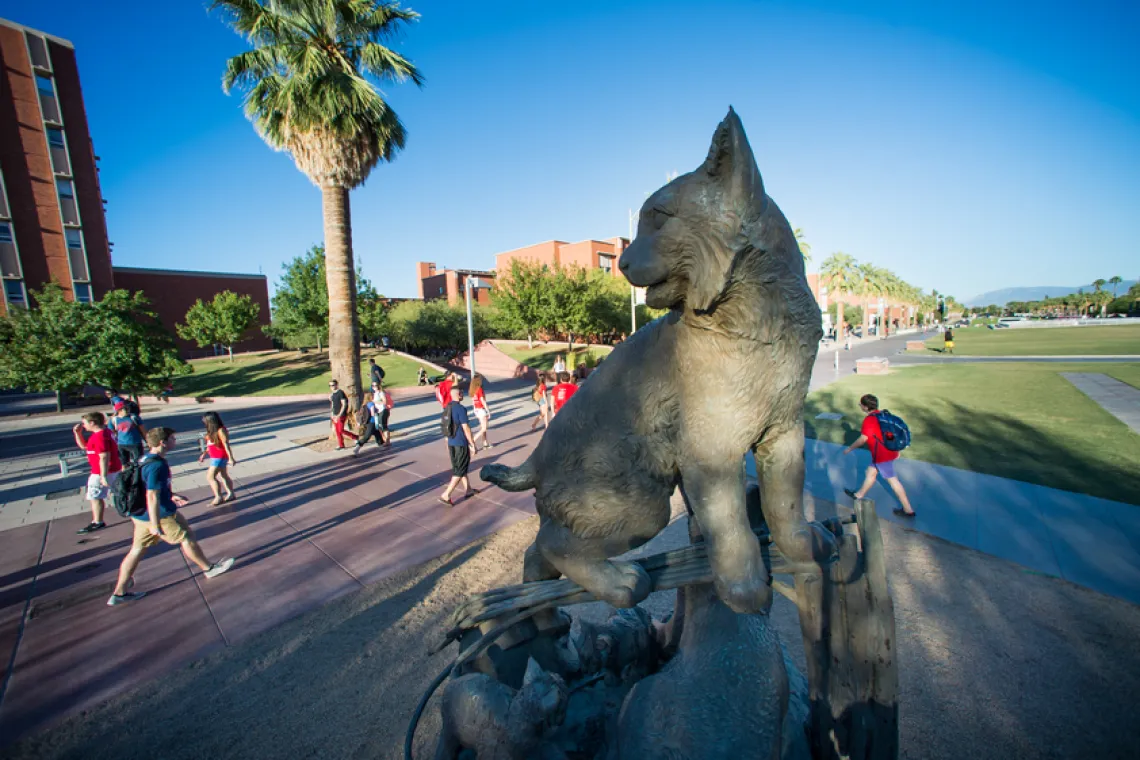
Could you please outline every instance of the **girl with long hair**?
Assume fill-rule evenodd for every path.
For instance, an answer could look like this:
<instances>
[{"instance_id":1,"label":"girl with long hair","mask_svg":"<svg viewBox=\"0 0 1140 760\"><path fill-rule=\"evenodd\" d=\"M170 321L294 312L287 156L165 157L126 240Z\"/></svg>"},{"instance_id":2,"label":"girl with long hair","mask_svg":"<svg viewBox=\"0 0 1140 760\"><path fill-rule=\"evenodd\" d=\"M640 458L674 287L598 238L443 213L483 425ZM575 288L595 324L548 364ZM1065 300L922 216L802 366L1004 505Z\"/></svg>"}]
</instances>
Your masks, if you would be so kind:
<instances>
[{"instance_id":1,"label":"girl with long hair","mask_svg":"<svg viewBox=\"0 0 1140 760\"><path fill-rule=\"evenodd\" d=\"M484 377L478 373L471 378L470 393L473 401L474 411L481 425L480 429L473 437L477 449L478 441L482 437L485 449L493 448L487 437L487 433L491 412L487 403L484 388Z\"/></svg>"},{"instance_id":2,"label":"girl with long hair","mask_svg":"<svg viewBox=\"0 0 1140 760\"><path fill-rule=\"evenodd\" d=\"M532 391L532 399L538 408L538 414L532 423L531 430L534 430L540 420L541 420L545 428L549 426L548 404L549 400L544 375L542 372L537 372L535 385Z\"/></svg>"},{"instance_id":3,"label":"girl with long hair","mask_svg":"<svg viewBox=\"0 0 1140 760\"><path fill-rule=\"evenodd\" d=\"M208 461L207 482L214 496L211 506L216 506L234 499L234 489L232 480L228 473L228 466L238 464L231 448L229 434L219 415L214 412L206 412L202 418L205 428L206 451L200 455L198 462ZM222 493L223 486L225 490L224 499Z\"/></svg>"}]
</instances>

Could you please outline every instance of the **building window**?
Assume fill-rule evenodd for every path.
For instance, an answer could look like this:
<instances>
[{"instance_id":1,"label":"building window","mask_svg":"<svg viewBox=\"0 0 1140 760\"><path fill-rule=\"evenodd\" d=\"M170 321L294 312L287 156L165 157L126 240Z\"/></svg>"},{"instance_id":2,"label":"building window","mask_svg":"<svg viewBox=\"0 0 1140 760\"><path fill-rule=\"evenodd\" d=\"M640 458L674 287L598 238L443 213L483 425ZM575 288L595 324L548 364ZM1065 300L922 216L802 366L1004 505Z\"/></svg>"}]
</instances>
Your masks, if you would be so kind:
<instances>
[{"instance_id":1,"label":"building window","mask_svg":"<svg viewBox=\"0 0 1140 760\"><path fill-rule=\"evenodd\" d=\"M71 173L69 160L63 132L61 129L50 127L46 130L53 168L56 174L70 175Z\"/></svg>"},{"instance_id":2,"label":"building window","mask_svg":"<svg viewBox=\"0 0 1140 760\"><path fill-rule=\"evenodd\" d=\"M599 252L599 267L608 274L612 274L613 268L614 256Z\"/></svg>"},{"instance_id":3,"label":"building window","mask_svg":"<svg viewBox=\"0 0 1140 760\"><path fill-rule=\"evenodd\" d=\"M29 33L26 36L31 62L34 67L50 71L51 68L45 38Z\"/></svg>"},{"instance_id":4,"label":"building window","mask_svg":"<svg viewBox=\"0 0 1140 760\"><path fill-rule=\"evenodd\" d=\"M20 265L11 224L7 222L0 222L0 276L21 278Z\"/></svg>"},{"instance_id":5,"label":"building window","mask_svg":"<svg viewBox=\"0 0 1140 760\"><path fill-rule=\"evenodd\" d=\"M10 217L10 214L2 174L0 174L0 219L6 219Z\"/></svg>"},{"instance_id":6,"label":"building window","mask_svg":"<svg viewBox=\"0 0 1140 760\"><path fill-rule=\"evenodd\" d=\"M439 290L439 294L442 295L444 294L445 290L444 286L440 286Z\"/></svg>"},{"instance_id":7,"label":"building window","mask_svg":"<svg viewBox=\"0 0 1140 760\"><path fill-rule=\"evenodd\" d=\"M62 122L52 79L47 76L37 74L36 79L40 102L44 120L49 122L58 123Z\"/></svg>"},{"instance_id":8,"label":"building window","mask_svg":"<svg viewBox=\"0 0 1140 760\"><path fill-rule=\"evenodd\" d=\"M72 277L77 280L90 280L84 253L81 230L73 228L65 228L65 236L67 244Z\"/></svg>"},{"instance_id":9,"label":"building window","mask_svg":"<svg viewBox=\"0 0 1140 760\"><path fill-rule=\"evenodd\" d=\"M27 301L22 281L18 280L5 280L5 296L9 305L16 306L27 307Z\"/></svg>"},{"instance_id":10,"label":"building window","mask_svg":"<svg viewBox=\"0 0 1140 760\"><path fill-rule=\"evenodd\" d=\"M57 179L57 188L63 222L66 224L79 225L79 215L74 193L74 186L71 180L65 179Z\"/></svg>"},{"instance_id":11,"label":"building window","mask_svg":"<svg viewBox=\"0 0 1140 760\"><path fill-rule=\"evenodd\" d=\"M92 293L90 284L86 283L77 283L73 283L73 289L76 301L82 303L90 303L92 300Z\"/></svg>"}]
</instances>

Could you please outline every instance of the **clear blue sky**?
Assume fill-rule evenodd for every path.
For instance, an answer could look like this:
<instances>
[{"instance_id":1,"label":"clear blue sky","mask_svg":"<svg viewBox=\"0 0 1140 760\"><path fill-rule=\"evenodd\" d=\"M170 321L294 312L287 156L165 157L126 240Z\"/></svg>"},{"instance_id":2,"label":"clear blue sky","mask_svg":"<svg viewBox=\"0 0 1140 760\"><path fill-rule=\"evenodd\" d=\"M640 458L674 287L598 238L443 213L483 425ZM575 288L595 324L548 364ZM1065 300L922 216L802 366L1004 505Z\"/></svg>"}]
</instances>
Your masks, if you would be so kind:
<instances>
[{"instance_id":1,"label":"clear blue sky","mask_svg":"<svg viewBox=\"0 0 1140 760\"><path fill-rule=\"evenodd\" d=\"M425 259L447 267L490 268L496 252L554 238L572 241L626 234L627 214L672 171L689 172L703 160L712 131L732 103L749 133L768 191L813 246L814 266L836 249L892 269L911 283L966 298L986 290L1017 285L1078 285L1102 276L1140 277L1140 12L1136 2L739 2L472 2L425 0L409 4L423 16L396 47L421 67L428 84L391 86L386 93L409 130L407 149L352 195L355 251L367 275L386 296L415 296L414 262ZM0 0L0 15L71 40L76 45L117 265L268 273L274 281L282 263L322 239L319 194L285 155L268 150L219 83L224 61L245 43L194 0L161 3Z\"/></svg>"}]
</instances>

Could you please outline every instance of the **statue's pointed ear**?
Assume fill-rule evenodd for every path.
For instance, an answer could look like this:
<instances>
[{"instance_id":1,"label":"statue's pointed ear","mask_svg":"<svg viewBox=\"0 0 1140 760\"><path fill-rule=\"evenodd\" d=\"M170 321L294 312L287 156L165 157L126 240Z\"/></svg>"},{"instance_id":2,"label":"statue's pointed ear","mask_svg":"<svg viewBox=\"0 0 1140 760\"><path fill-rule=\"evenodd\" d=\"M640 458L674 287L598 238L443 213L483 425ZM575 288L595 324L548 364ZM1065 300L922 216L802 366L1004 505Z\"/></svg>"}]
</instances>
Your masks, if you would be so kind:
<instances>
[{"instance_id":1,"label":"statue's pointed ear","mask_svg":"<svg viewBox=\"0 0 1140 760\"><path fill-rule=\"evenodd\" d=\"M710 177L721 184L731 208L738 210L742 216L753 216L762 213L766 205L766 198L761 176L742 124L734 110L730 107L728 114L716 129L703 169Z\"/></svg>"}]
</instances>

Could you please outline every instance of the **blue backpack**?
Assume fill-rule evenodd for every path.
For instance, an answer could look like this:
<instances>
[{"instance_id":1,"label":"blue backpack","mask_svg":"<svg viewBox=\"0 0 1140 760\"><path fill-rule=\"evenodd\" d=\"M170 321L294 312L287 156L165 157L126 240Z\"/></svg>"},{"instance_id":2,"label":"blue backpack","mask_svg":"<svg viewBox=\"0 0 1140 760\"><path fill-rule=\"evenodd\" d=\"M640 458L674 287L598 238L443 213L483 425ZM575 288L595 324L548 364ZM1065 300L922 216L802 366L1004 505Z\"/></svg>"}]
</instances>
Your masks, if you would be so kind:
<instances>
[{"instance_id":1,"label":"blue backpack","mask_svg":"<svg viewBox=\"0 0 1140 760\"><path fill-rule=\"evenodd\" d=\"M881 410L876 416L878 420L883 439L882 443L886 449L897 452L902 451L910 445L911 435L908 427L902 419L885 410Z\"/></svg>"}]
</instances>

